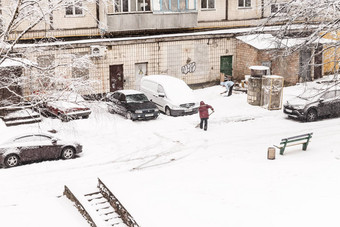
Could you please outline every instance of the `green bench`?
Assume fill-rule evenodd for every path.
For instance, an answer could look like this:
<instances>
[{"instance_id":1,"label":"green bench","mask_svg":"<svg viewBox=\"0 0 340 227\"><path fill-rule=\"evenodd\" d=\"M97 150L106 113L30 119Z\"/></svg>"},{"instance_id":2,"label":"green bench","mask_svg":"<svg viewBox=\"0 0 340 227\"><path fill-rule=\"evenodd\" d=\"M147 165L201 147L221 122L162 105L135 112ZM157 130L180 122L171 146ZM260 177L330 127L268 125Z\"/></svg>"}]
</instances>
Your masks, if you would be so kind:
<instances>
[{"instance_id":1,"label":"green bench","mask_svg":"<svg viewBox=\"0 0 340 227\"><path fill-rule=\"evenodd\" d=\"M313 133L309 133L305 134L292 137L285 138L281 140L280 145L280 146L273 145L276 147L279 149L280 149L280 155L283 155L284 152L286 147L293 146L297 145L302 144L302 150L306 150L311 138L312 138Z\"/></svg>"}]
</instances>

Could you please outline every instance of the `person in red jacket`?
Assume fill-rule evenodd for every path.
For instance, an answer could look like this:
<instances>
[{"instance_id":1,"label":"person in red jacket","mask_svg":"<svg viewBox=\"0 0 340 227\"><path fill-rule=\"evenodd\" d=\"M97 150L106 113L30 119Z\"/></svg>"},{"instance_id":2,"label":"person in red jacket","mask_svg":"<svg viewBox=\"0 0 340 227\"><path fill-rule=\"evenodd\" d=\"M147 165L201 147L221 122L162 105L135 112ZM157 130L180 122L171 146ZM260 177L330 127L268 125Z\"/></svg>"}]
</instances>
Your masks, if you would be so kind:
<instances>
[{"instance_id":1,"label":"person in red jacket","mask_svg":"<svg viewBox=\"0 0 340 227\"><path fill-rule=\"evenodd\" d=\"M200 103L199 112L200 120L201 118L200 124L200 128L203 129L203 123L204 125L204 130L206 131L207 129L209 116L209 112L208 109L212 109L210 110L214 111L213 107L207 104L205 104L202 100Z\"/></svg>"}]
</instances>

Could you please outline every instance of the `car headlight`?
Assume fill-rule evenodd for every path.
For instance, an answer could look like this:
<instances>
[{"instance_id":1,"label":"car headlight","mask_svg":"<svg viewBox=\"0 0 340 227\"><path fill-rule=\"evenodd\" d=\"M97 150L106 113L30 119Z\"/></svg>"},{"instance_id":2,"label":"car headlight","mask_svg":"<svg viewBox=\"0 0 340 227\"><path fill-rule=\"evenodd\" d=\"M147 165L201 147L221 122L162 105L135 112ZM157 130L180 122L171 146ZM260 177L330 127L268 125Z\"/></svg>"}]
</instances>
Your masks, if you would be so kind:
<instances>
[{"instance_id":1,"label":"car headlight","mask_svg":"<svg viewBox=\"0 0 340 227\"><path fill-rule=\"evenodd\" d=\"M144 112L141 110L136 110L135 113L140 114Z\"/></svg>"},{"instance_id":2,"label":"car headlight","mask_svg":"<svg viewBox=\"0 0 340 227\"><path fill-rule=\"evenodd\" d=\"M156 112L158 112L160 110L157 108L153 110Z\"/></svg>"},{"instance_id":3,"label":"car headlight","mask_svg":"<svg viewBox=\"0 0 340 227\"><path fill-rule=\"evenodd\" d=\"M295 109L304 109L304 106L306 106L301 104L299 105L293 105L291 106Z\"/></svg>"}]
</instances>

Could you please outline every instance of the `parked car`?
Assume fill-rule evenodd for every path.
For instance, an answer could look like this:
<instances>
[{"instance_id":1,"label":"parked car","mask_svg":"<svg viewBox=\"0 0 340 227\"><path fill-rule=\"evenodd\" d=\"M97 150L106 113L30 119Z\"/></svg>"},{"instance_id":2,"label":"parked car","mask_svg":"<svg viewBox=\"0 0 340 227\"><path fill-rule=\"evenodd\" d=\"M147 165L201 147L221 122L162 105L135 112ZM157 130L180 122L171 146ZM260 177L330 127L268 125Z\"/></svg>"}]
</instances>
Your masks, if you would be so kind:
<instances>
[{"instance_id":1,"label":"parked car","mask_svg":"<svg viewBox=\"0 0 340 227\"><path fill-rule=\"evenodd\" d=\"M76 142L68 142L57 138L52 135L41 133L43 134L26 134L15 137L0 145L0 165L6 167L13 167L18 165L22 163L33 162L46 160L65 159L70 159L74 158L76 154L82 152L82 145Z\"/></svg>"},{"instance_id":2,"label":"parked car","mask_svg":"<svg viewBox=\"0 0 340 227\"><path fill-rule=\"evenodd\" d=\"M199 105L192 90L184 81L174 77L166 75L149 75L151 76L146 76L141 79L140 90L145 93L149 100L155 103L160 110L169 116L176 116L192 114L197 113Z\"/></svg>"},{"instance_id":3,"label":"parked car","mask_svg":"<svg viewBox=\"0 0 340 227\"><path fill-rule=\"evenodd\" d=\"M159 116L159 111L156 105L148 100L145 94L139 91L133 90L119 90L112 93L108 93L106 97L108 108L109 113L117 113L124 116L128 119L135 120L142 120L155 119Z\"/></svg>"},{"instance_id":4,"label":"parked car","mask_svg":"<svg viewBox=\"0 0 340 227\"><path fill-rule=\"evenodd\" d=\"M44 102L42 110L42 114L46 116L52 116L57 117L63 121L69 121L69 120L82 118L87 119L91 113L91 109L84 105L85 101L79 94L72 93L68 92L64 92L64 93L56 95L54 96L52 101L50 101Z\"/></svg>"},{"instance_id":5,"label":"parked car","mask_svg":"<svg viewBox=\"0 0 340 227\"><path fill-rule=\"evenodd\" d=\"M331 89L322 90L316 89L312 89L297 97L293 99L288 101L284 106L284 110L283 108L284 113L293 118L310 122L324 117L335 116L339 116L340 112L340 89L331 88Z\"/></svg>"}]
</instances>

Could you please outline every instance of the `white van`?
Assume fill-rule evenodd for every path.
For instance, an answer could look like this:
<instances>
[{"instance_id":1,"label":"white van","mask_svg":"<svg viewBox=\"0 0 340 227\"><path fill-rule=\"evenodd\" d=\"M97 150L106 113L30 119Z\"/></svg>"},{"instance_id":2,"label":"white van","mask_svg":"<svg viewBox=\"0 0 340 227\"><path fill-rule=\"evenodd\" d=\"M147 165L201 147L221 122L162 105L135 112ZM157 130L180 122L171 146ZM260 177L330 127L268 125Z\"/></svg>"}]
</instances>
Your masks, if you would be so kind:
<instances>
[{"instance_id":1,"label":"white van","mask_svg":"<svg viewBox=\"0 0 340 227\"><path fill-rule=\"evenodd\" d=\"M159 110L163 112L169 116L177 116L182 115L193 114L198 112L199 103L196 99L192 90L184 81L174 77L165 75L152 75L148 76L144 76L141 80L140 90L145 93L149 100L155 103Z\"/></svg>"}]
</instances>

